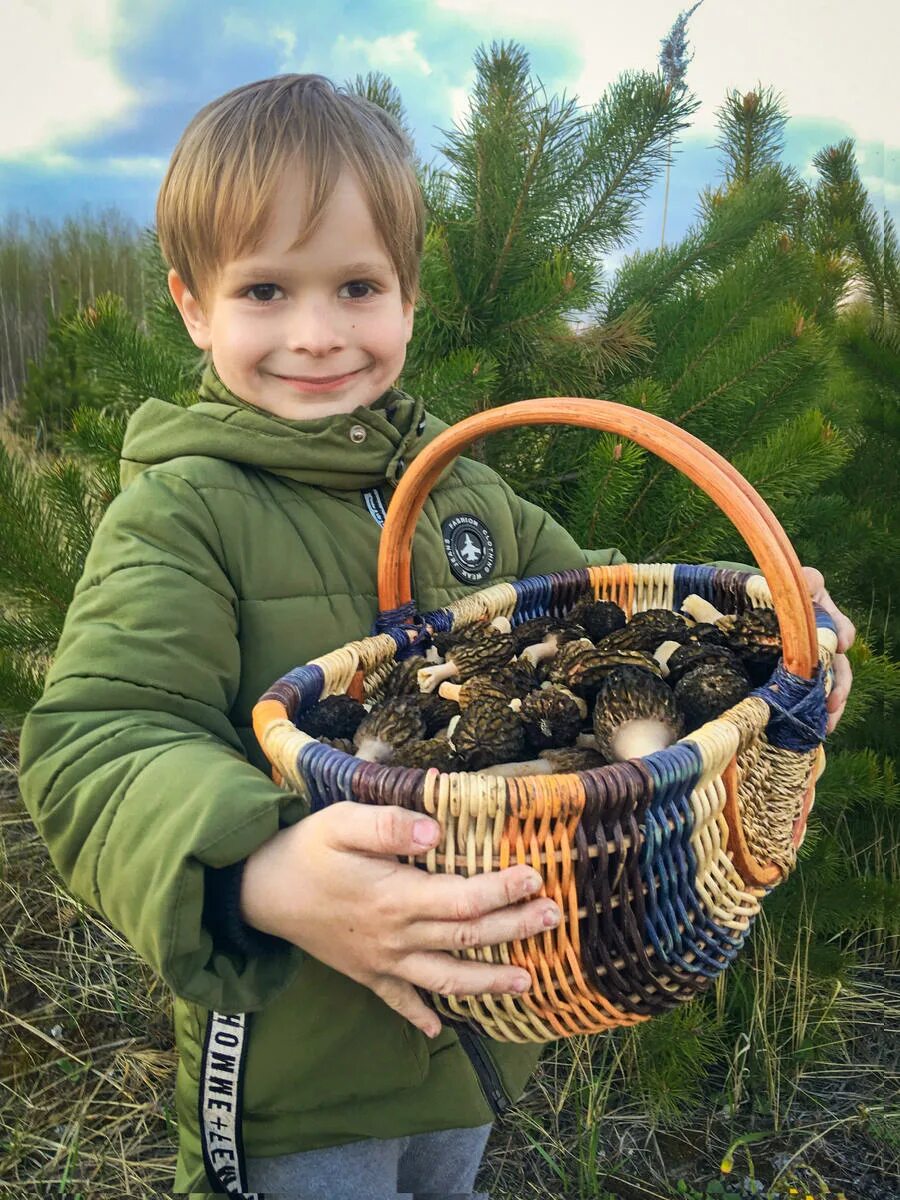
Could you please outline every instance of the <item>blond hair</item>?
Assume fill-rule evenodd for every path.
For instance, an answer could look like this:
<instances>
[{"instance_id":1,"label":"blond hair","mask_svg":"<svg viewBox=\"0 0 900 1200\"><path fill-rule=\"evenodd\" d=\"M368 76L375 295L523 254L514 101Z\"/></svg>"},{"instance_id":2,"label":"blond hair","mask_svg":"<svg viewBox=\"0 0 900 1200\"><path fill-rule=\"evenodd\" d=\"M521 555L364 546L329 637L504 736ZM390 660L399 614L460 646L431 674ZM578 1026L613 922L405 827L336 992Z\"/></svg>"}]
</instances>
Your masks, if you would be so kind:
<instances>
[{"instance_id":1,"label":"blond hair","mask_svg":"<svg viewBox=\"0 0 900 1200\"><path fill-rule=\"evenodd\" d=\"M396 270L404 302L416 300L424 232L424 206L413 163L410 141L389 112L364 98L335 87L329 79L316 74L284 74L238 87L205 106L194 116L176 145L157 199L156 228L162 255L202 305L224 264L252 252L264 236L273 199L287 167L300 166L309 182L309 200L293 251L313 233L343 167L355 172L386 250Z\"/></svg>"}]
</instances>

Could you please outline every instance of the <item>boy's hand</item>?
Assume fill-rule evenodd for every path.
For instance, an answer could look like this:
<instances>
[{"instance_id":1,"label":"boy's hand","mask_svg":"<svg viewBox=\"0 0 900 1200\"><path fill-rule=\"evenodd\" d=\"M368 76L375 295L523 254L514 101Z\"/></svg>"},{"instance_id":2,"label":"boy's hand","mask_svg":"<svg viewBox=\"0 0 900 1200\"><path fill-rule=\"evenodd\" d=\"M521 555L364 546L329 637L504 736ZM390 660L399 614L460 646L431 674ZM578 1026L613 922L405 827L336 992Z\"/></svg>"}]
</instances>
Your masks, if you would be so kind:
<instances>
[{"instance_id":1,"label":"boy's hand","mask_svg":"<svg viewBox=\"0 0 900 1200\"><path fill-rule=\"evenodd\" d=\"M525 991L531 982L525 969L456 958L447 951L495 944L545 931L544 913L559 914L558 906L546 897L523 905L519 902L540 890L540 876L525 864L471 877L425 873L395 856L422 854L437 842L438 824L430 818L398 806L373 806L346 801L327 807L282 830L246 859L241 892L241 916L249 925L291 941L321 961L366 986L428 1036L436 1037L442 1028L436 1014L425 1005L413 986L447 995ZM433 832L424 844L417 840L419 822Z\"/></svg>"},{"instance_id":2,"label":"boy's hand","mask_svg":"<svg viewBox=\"0 0 900 1200\"><path fill-rule=\"evenodd\" d=\"M846 652L853 644L856 634L855 626L836 606L825 587L823 574L815 568L804 566L802 570L812 599L824 609L834 619L837 635L837 652L833 659L834 683L827 701L827 717L826 733L832 733L842 716L852 684L852 672Z\"/></svg>"}]
</instances>

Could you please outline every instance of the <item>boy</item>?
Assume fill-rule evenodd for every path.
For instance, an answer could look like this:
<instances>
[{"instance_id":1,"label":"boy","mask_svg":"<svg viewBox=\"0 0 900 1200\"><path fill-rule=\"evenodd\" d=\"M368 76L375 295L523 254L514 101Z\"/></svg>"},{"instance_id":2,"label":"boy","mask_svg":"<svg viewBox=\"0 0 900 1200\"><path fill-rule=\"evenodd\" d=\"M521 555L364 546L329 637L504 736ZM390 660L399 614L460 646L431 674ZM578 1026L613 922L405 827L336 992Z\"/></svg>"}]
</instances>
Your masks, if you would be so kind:
<instances>
[{"instance_id":1,"label":"boy","mask_svg":"<svg viewBox=\"0 0 900 1200\"><path fill-rule=\"evenodd\" d=\"M518 969L456 959L450 949L529 936L559 918L552 901L531 899L539 877L522 866L471 879L431 877L397 860L435 843L436 826L406 810L340 803L309 816L306 796L277 789L250 727L251 707L272 682L292 667L372 631L380 516L404 467L444 426L394 385L412 332L424 218L407 142L386 113L316 76L285 75L238 88L198 112L177 145L158 199L157 228L174 300L193 341L208 356L197 403L188 408L149 398L131 418L122 451L122 487L97 530L41 699L26 719L21 742L22 794L66 882L125 935L175 992L179 1155L174 1190L239 1194L258 1189L313 1198L469 1195L493 1117L519 1097L542 1048L458 1036L422 1002L416 987L452 994L513 991L529 981ZM583 551L547 514L516 496L489 468L461 458L434 488L415 536L412 583L422 612L491 582L621 559L616 551ZM485 553L465 571L441 527L461 513L471 519Z\"/></svg>"}]
</instances>

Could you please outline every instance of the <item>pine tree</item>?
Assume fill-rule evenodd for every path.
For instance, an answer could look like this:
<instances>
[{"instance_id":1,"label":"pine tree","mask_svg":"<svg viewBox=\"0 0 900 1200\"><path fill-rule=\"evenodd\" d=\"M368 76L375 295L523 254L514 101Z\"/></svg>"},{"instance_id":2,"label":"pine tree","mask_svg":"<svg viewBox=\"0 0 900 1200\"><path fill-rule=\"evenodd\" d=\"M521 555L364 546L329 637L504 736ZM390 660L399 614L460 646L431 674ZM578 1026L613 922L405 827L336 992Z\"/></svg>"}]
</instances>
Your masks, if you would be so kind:
<instances>
[{"instance_id":1,"label":"pine tree","mask_svg":"<svg viewBox=\"0 0 900 1200\"><path fill-rule=\"evenodd\" d=\"M684 80L690 59L686 58L686 47L685 32L688 19L703 1L697 0L690 10L679 15L662 44L659 63L669 87L681 89L685 86ZM667 145L666 180L660 248L665 245L665 227L668 203L671 163L671 134Z\"/></svg>"}]
</instances>

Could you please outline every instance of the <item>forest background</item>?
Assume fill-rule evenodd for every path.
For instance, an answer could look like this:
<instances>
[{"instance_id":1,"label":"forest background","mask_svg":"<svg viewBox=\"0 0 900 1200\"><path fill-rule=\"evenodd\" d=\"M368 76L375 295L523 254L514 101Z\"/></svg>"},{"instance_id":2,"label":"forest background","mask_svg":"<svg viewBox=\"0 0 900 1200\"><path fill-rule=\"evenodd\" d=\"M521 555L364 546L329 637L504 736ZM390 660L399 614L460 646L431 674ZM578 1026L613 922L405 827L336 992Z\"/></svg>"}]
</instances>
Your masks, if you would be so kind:
<instances>
[{"instance_id":1,"label":"forest background","mask_svg":"<svg viewBox=\"0 0 900 1200\"><path fill-rule=\"evenodd\" d=\"M639 407L676 422L729 458L773 508L805 563L821 568L836 602L857 624L852 698L833 739L797 872L768 898L743 956L704 998L631 1031L554 1044L517 1108L494 1129L479 1184L496 1197L857 1196L872 1200L900 1196L900 1140L896 1048L887 1031L899 1008L889 980L900 959L898 814L896 477L900 356L897 237L888 213L878 216L860 182L851 139L820 149L812 186L780 161L787 115L771 92L730 93L718 115L722 178L699 195L696 222L679 242L627 257L612 280L604 277L603 254L628 243L650 182L670 166L672 145L694 109L676 53L658 74L624 73L592 107L546 93L531 77L527 51L513 42L478 50L470 113L441 146L448 168L418 167L429 213L420 302L402 385L447 421L530 396L593 396ZM93 531L118 489L118 454L128 416L150 394L188 405L195 395L200 360L165 289L165 270L154 235L112 213L57 228L11 220L0 230L0 306L5 404L0 452L0 702L4 782L2 789L0 1195L149 1196L165 1194L173 1169L173 1054L166 992L115 931L59 882L15 787L17 727L40 692ZM752 561L751 553L715 506L676 472L620 437L555 426L501 434L472 447L519 491L551 511L583 545L618 545L632 561ZM401 96L385 75L349 83L405 121Z\"/></svg>"}]
</instances>

